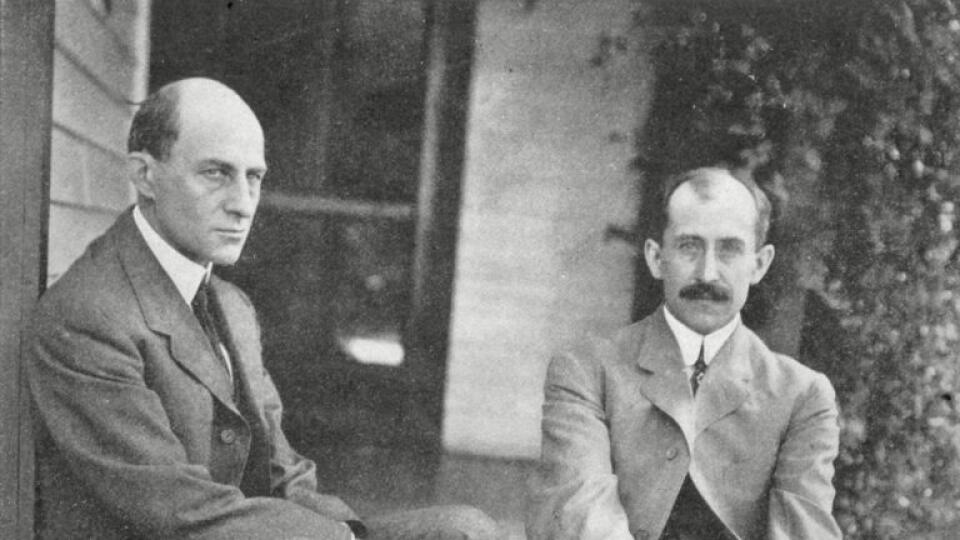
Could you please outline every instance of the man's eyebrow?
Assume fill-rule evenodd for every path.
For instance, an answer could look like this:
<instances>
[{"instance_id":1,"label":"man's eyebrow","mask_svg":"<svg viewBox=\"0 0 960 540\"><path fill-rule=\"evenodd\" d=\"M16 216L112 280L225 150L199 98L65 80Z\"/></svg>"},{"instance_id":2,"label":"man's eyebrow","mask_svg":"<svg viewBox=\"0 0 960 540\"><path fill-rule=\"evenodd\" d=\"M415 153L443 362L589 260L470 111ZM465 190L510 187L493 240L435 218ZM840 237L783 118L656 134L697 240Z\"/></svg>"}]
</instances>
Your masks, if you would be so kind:
<instances>
[{"instance_id":1,"label":"man's eyebrow","mask_svg":"<svg viewBox=\"0 0 960 540\"><path fill-rule=\"evenodd\" d=\"M737 237L724 237L719 239L719 244L724 247L733 247L740 248L745 247L747 243L744 239Z\"/></svg>"},{"instance_id":2,"label":"man's eyebrow","mask_svg":"<svg viewBox=\"0 0 960 540\"><path fill-rule=\"evenodd\" d=\"M208 167L213 166L227 170L232 173L238 171L237 167L229 162L215 158L208 158L200 161L200 167ZM254 172L262 175L267 172L267 165L261 166L254 166L246 168L244 172L249 173Z\"/></svg>"},{"instance_id":3,"label":"man's eyebrow","mask_svg":"<svg viewBox=\"0 0 960 540\"><path fill-rule=\"evenodd\" d=\"M231 171L231 172L236 171L236 167L235 167L229 162L214 158L208 158L200 161L200 167L206 167L213 166Z\"/></svg>"}]
</instances>

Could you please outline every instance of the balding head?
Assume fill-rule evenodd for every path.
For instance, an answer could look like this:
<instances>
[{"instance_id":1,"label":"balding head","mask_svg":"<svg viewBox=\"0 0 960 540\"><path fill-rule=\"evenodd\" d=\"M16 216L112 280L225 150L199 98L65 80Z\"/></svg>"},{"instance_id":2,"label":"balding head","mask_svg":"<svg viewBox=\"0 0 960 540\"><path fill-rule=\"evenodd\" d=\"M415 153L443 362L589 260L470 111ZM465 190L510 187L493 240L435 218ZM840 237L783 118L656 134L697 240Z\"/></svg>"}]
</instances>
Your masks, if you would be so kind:
<instances>
[{"instance_id":1,"label":"balding head","mask_svg":"<svg viewBox=\"0 0 960 540\"><path fill-rule=\"evenodd\" d=\"M224 112L238 111L256 121L254 113L237 93L222 83L208 78L188 78L169 83L153 93L143 102L133 118L128 137L128 152L144 152L161 161L168 159L173 145L180 136L182 118L189 118L194 111L208 107L233 108Z\"/></svg>"},{"instance_id":2,"label":"balding head","mask_svg":"<svg viewBox=\"0 0 960 540\"><path fill-rule=\"evenodd\" d=\"M765 244L769 230L772 210L769 199L753 180L735 175L729 170L721 167L702 167L671 176L664 184L658 211L651 234L651 239L660 242L670 219L669 209L671 200L678 189L682 186L692 190L699 198L706 200L723 190L744 188L752 199L756 214L755 228L756 232L756 246L759 247Z\"/></svg>"}]
</instances>

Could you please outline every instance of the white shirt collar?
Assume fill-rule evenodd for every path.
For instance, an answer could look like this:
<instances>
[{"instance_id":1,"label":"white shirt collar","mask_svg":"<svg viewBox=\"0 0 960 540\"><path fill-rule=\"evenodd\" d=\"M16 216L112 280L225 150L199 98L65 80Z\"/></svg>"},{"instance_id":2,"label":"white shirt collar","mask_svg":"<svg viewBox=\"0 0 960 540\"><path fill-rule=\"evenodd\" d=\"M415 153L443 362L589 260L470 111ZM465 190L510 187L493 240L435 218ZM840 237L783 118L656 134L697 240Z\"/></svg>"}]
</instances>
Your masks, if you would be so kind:
<instances>
[{"instance_id":1,"label":"white shirt collar","mask_svg":"<svg viewBox=\"0 0 960 540\"><path fill-rule=\"evenodd\" d=\"M685 366L692 366L697 360L702 343L704 350L704 360L708 365L713 359L719 350L736 329L741 319L739 313L728 323L719 329L705 336L694 331L674 317L665 304L663 308L667 323L680 347L682 358Z\"/></svg>"},{"instance_id":2,"label":"white shirt collar","mask_svg":"<svg viewBox=\"0 0 960 540\"><path fill-rule=\"evenodd\" d=\"M172 280L183 299L190 305L200 285L204 280L208 279L212 264L205 266L199 264L186 257L172 246L157 233L143 215L138 204L133 211L133 219L138 229L150 250L158 260L161 266Z\"/></svg>"}]
</instances>

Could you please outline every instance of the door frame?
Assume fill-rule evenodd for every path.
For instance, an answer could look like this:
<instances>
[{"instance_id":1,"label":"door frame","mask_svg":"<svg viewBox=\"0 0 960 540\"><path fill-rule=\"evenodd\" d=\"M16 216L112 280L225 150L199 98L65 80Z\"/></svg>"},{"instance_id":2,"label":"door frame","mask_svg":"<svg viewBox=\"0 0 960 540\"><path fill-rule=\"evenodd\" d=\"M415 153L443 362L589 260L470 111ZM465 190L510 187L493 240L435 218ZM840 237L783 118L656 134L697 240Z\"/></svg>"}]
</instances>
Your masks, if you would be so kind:
<instances>
[{"instance_id":1,"label":"door frame","mask_svg":"<svg viewBox=\"0 0 960 540\"><path fill-rule=\"evenodd\" d=\"M31 311L45 283L48 210L54 28L54 0L0 0L0 153L0 255L0 374L0 451L0 538L33 538L33 503L34 499L32 413L23 373L25 353L24 330Z\"/></svg>"},{"instance_id":2,"label":"door frame","mask_svg":"<svg viewBox=\"0 0 960 540\"><path fill-rule=\"evenodd\" d=\"M448 359L456 261L463 182L476 24L476 0L434 0L428 3L427 30L427 70L424 129L422 142L413 275L412 306L404 341L410 358L410 377L415 395L410 397L424 410L440 435L442 426ZM443 442L436 440L438 448Z\"/></svg>"}]
</instances>

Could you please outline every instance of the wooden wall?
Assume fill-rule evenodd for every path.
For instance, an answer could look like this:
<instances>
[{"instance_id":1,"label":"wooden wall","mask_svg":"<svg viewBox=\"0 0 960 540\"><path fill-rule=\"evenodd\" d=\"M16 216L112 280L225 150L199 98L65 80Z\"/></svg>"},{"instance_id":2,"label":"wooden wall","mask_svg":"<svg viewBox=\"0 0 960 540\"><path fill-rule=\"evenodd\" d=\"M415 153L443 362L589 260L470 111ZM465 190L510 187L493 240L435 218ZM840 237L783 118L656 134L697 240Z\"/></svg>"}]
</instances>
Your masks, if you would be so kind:
<instances>
[{"instance_id":1,"label":"wooden wall","mask_svg":"<svg viewBox=\"0 0 960 540\"><path fill-rule=\"evenodd\" d=\"M0 0L0 157L0 271L0 373L0 486L0 538L28 539L33 537L33 450L29 398L23 378L21 359L25 349L23 337L26 323L42 285L47 198L47 177L49 149L51 75L54 6L52 0Z\"/></svg>"},{"instance_id":2,"label":"wooden wall","mask_svg":"<svg viewBox=\"0 0 960 540\"><path fill-rule=\"evenodd\" d=\"M135 193L126 173L126 136L136 104L145 97L147 70L149 0L56 0L52 148L50 167L50 206L48 281L55 280L82 252L88 243L110 225L118 214L135 200Z\"/></svg>"}]
</instances>

